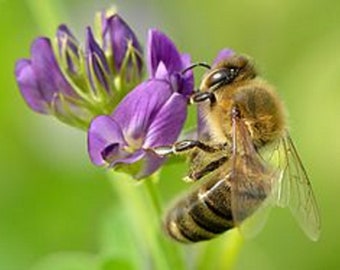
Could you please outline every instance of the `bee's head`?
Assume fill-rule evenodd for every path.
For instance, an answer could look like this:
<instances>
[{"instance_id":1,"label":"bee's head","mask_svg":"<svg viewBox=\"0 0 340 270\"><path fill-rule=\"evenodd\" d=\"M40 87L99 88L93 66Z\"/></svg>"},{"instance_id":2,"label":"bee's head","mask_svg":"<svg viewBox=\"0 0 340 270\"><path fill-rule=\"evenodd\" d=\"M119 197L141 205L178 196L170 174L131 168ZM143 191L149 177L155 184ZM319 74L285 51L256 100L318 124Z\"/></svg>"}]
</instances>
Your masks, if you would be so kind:
<instances>
[{"instance_id":1,"label":"bee's head","mask_svg":"<svg viewBox=\"0 0 340 270\"><path fill-rule=\"evenodd\" d=\"M202 85L203 90L214 91L218 89L223 86L230 84L247 80L256 77L256 72L252 63L248 57L244 56L235 54L219 62L213 66L211 71L203 78Z\"/></svg>"}]
</instances>

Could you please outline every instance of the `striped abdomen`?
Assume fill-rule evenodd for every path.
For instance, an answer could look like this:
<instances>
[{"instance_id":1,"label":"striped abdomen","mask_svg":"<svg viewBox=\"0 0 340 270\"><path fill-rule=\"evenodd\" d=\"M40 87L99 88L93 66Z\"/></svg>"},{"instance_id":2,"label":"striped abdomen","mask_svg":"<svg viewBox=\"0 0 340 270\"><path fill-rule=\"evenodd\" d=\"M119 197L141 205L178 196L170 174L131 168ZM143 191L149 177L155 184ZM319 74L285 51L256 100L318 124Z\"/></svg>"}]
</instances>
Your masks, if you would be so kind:
<instances>
[{"instance_id":1,"label":"striped abdomen","mask_svg":"<svg viewBox=\"0 0 340 270\"><path fill-rule=\"evenodd\" d=\"M231 211L230 190L230 185L225 179L219 180L211 179L179 201L175 205L168 213L165 220L165 230L171 237L178 241L187 243L192 242L196 242L210 239L234 227L234 225Z\"/></svg>"}]
</instances>

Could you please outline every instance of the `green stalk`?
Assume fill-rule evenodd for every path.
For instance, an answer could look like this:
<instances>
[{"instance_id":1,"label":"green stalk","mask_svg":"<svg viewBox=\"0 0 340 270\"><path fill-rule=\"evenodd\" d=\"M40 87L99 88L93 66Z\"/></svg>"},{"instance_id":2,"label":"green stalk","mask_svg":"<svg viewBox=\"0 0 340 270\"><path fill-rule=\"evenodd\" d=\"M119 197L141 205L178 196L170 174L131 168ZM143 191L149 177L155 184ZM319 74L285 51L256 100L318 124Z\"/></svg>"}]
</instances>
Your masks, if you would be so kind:
<instances>
[{"instance_id":1,"label":"green stalk","mask_svg":"<svg viewBox=\"0 0 340 270\"><path fill-rule=\"evenodd\" d=\"M183 258L183 252L182 245L174 242L166 237L162 231L161 227L161 223L163 216L162 204L157 187L158 180L160 174L155 174L144 181L146 195L149 199L149 200L152 205L154 210L154 214L156 218L157 230L155 233L157 233L159 244L163 250L167 257L168 264L170 267L170 269L175 269L182 270L186 269L186 265Z\"/></svg>"},{"instance_id":2,"label":"green stalk","mask_svg":"<svg viewBox=\"0 0 340 270\"><path fill-rule=\"evenodd\" d=\"M238 229L234 229L229 231L215 239L209 241L201 250L200 259L198 262L198 269L201 270L209 269L226 270L230 270L234 269L239 254L243 243L243 238Z\"/></svg>"},{"instance_id":3,"label":"green stalk","mask_svg":"<svg viewBox=\"0 0 340 270\"><path fill-rule=\"evenodd\" d=\"M153 269L169 270L174 269L184 270L185 266L179 245L167 241L161 231L161 215L162 209L161 204L155 183L155 177L143 180L143 183L138 183L126 174L110 171L109 176L114 189L118 194L123 206L123 211L127 211L129 218L127 226L131 226L131 229L138 238L138 242L141 243L141 247L147 250L152 260Z\"/></svg>"},{"instance_id":4,"label":"green stalk","mask_svg":"<svg viewBox=\"0 0 340 270\"><path fill-rule=\"evenodd\" d=\"M158 194L156 186L155 186L158 181L158 174L154 174L154 175L149 177L149 179L145 180L144 183L146 190L147 193L151 201L157 216L160 218L161 218L162 214L162 204Z\"/></svg>"},{"instance_id":5,"label":"green stalk","mask_svg":"<svg viewBox=\"0 0 340 270\"><path fill-rule=\"evenodd\" d=\"M238 229L235 229L229 233L228 239L221 248L221 256L219 261L219 265L218 269L224 270L227 269L234 269L237 260L240 252L243 245L244 240Z\"/></svg>"}]
</instances>

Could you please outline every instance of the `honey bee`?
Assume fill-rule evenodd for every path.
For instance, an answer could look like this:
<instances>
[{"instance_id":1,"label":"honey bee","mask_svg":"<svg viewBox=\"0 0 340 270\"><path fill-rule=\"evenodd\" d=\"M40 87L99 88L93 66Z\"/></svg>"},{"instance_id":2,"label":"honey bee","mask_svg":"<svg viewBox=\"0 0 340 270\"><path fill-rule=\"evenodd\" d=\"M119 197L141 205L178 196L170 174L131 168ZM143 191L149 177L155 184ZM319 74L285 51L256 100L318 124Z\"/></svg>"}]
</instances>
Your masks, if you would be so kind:
<instances>
[{"instance_id":1,"label":"honey bee","mask_svg":"<svg viewBox=\"0 0 340 270\"><path fill-rule=\"evenodd\" d=\"M190 167L186 180L200 183L187 194L178 200L167 213L164 222L164 228L168 235L179 242L190 243L211 239L235 227L241 227L252 217L265 212L273 206L288 207L299 224L310 239L317 240L320 232L320 219L318 207L306 172L287 129L284 107L273 87L259 76L251 60L245 56L234 54L211 67L203 78L200 87L190 98L190 102L198 104L199 120L198 139L180 141L170 146L157 147L152 151L161 156L184 153L190 155Z\"/></svg>"}]
</instances>

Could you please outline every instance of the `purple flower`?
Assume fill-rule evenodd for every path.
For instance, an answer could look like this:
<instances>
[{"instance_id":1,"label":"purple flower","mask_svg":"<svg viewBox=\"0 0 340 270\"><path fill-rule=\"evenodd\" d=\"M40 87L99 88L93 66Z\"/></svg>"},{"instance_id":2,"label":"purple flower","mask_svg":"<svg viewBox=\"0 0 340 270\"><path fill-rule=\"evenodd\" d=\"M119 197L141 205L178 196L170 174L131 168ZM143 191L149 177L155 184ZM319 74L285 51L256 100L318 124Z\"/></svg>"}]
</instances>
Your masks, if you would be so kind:
<instances>
[{"instance_id":1,"label":"purple flower","mask_svg":"<svg viewBox=\"0 0 340 270\"><path fill-rule=\"evenodd\" d=\"M190 56L187 54L181 54L177 51L176 47L170 39L164 34L156 30L149 30L148 47L148 54L147 65L150 78L154 78L163 79L168 81L172 84L173 90L178 92L186 96L188 96L192 93L194 85L193 75L192 71L189 71L184 74L180 72L190 65Z\"/></svg>"},{"instance_id":2,"label":"purple flower","mask_svg":"<svg viewBox=\"0 0 340 270\"><path fill-rule=\"evenodd\" d=\"M102 12L101 17L102 28L100 28L99 39L96 40L90 28L86 29L85 51L68 28L64 25L59 26L53 43L50 39L43 37L38 38L32 43L31 54L31 59L22 59L17 61L15 69L15 76L22 95L26 102L34 111L45 114L52 114L65 123L81 128L86 129L93 118L99 114L110 114L126 93L141 81L142 63L141 59L142 51L137 39L131 29L119 16Z\"/></svg>"},{"instance_id":3,"label":"purple flower","mask_svg":"<svg viewBox=\"0 0 340 270\"><path fill-rule=\"evenodd\" d=\"M53 53L53 52L50 40L46 38L38 38L32 43L31 52L31 59L22 59L16 62L15 75L22 95L29 106L35 111L41 113L51 113L51 105L58 94L65 95L76 98L76 95L71 86L64 77Z\"/></svg>"},{"instance_id":4,"label":"purple flower","mask_svg":"<svg viewBox=\"0 0 340 270\"><path fill-rule=\"evenodd\" d=\"M89 79L93 92L100 92L100 88L104 93L111 93L113 86L109 85L111 81L113 85L113 74L110 72L107 60L103 51L99 45L96 41L94 37L90 27L87 27L86 32L85 56L86 58L86 67L87 75Z\"/></svg>"},{"instance_id":5,"label":"purple flower","mask_svg":"<svg viewBox=\"0 0 340 270\"><path fill-rule=\"evenodd\" d=\"M189 56L180 54L173 43L162 33L153 29L149 33L148 54L148 64L150 79L142 83L126 96L110 116L99 116L92 121L88 134L88 148L91 159L94 164L99 166L106 165L129 172L137 179L141 179L155 172L165 161L148 149L174 143L181 132L187 113L187 96L193 91L193 76L191 72L183 75L181 71L190 64Z\"/></svg>"},{"instance_id":6,"label":"purple flower","mask_svg":"<svg viewBox=\"0 0 340 270\"><path fill-rule=\"evenodd\" d=\"M141 46L138 41L134 33L124 20L116 14L109 16L106 12L102 12L101 15L102 30L101 35L102 37L103 49L106 55L114 58L113 64L114 64L112 68L115 73L119 73L123 70L126 70L126 66L130 66L129 70L131 74L131 67L137 67L136 73L140 76L142 71L142 51Z\"/></svg>"},{"instance_id":7,"label":"purple flower","mask_svg":"<svg viewBox=\"0 0 340 270\"><path fill-rule=\"evenodd\" d=\"M58 50L57 49L58 56L66 70L68 74L73 75L79 73L81 68L80 57L80 46L77 40L72 33L67 27L66 25L60 25L57 30L56 36L57 40L57 44Z\"/></svg>"}]
</instances>

